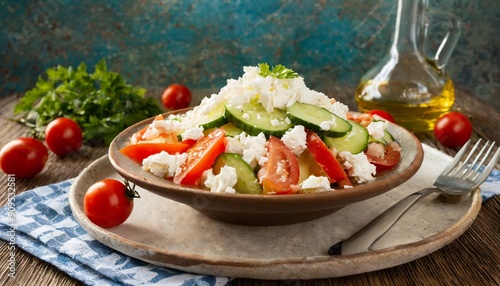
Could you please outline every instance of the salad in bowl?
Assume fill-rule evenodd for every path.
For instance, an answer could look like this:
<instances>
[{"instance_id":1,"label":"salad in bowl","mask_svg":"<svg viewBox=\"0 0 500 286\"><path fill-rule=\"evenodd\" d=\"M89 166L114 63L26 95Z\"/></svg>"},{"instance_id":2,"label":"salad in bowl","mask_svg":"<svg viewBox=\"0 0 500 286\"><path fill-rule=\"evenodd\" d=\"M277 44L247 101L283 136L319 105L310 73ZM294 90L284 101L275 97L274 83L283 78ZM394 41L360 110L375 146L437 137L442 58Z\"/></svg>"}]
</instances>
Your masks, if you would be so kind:
<instances>
[{"instance_id":1,"label":"salad in bowl","mask_svg":"<svg viewBox=\"0 0 500 286\"><path fill-rule=\"evenodd\" d=\"M350 113L347 106L324 94L310 89L305 84L304 79L292 70L280 65L271 68L266 63L244 67L244 73L239 79L229 79L220 92L204 98L198 106L184 112L160 115L129 137L126 146L120 147L120 152L141 166L143 170L179 186L195 187L215 193L264 195L303 194L349 189L375 180L379 173L395 168L401 161L402 148L389 129L390 123L382 118L368 114Z\"/></svg>"}]
</instances>

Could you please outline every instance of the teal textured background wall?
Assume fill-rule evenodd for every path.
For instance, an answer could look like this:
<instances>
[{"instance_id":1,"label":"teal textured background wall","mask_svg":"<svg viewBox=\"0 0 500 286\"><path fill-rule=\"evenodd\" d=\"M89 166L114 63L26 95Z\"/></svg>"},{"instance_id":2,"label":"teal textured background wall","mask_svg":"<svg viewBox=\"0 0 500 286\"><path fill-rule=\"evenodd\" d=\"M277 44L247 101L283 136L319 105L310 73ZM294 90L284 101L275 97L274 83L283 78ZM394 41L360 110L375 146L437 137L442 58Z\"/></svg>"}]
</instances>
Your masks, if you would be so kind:
<instances>
[{"instance_id":1,"label":"teal textured background wall","mask_svg":"<svg viewBox=\"0 0 500 286\"><path fill-rule=\"evenodd\" d=\"M336 0L309 1L289 0L246 1L206 0L145 0L141 1L53 0L5 0L0 2L0 95L15 92L23 92L31 88L39 75L48 67L58 65L75 65L85 61L90 68L102 58L106 59L110 70L121 72L128 81L150 89L161 88L173 82L183 82L194 88L221 88L228 78L242 75L242 66L266 62L273 65L280 63L292 68L305 77L307 84L313 88L320 88L329 85L356 86L363 73L380 59L388 50L394 25L397 0L344 1ZM458 87L465 88L483 100L498 100L500 92L500 37L497 30L500 25L500 0L471 1L461 0L430 0L430 7L455 13L464 23L462 36L446 69ZM437 33L429 42L429 49L434 49L443 35Z\"/></svg>"}]
</instances>

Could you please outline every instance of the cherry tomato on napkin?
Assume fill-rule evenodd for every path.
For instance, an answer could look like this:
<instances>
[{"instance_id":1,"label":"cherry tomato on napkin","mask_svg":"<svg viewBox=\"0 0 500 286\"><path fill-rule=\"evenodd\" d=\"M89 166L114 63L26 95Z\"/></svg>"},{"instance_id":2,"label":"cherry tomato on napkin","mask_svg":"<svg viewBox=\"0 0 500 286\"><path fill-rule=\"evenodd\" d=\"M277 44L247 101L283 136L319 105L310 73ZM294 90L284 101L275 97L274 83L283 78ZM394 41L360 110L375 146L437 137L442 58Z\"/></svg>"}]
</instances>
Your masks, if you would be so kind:
<instances>
[{"instance_id":1,"label":"cherry tomato on napkin","mask_svg":"<svg viewBox=\"0 0 500 286\"><path fill-rule=\"evenodd\" d=\"M84 212L91 221L97 225L104 228L109 228L117 226L125 222L132 212L134 205L134 198L140 197L136 191L127 182L123 183L117 180L108 178L99 181L90 186L84 197Z\"/></svg>"}]
</instances>

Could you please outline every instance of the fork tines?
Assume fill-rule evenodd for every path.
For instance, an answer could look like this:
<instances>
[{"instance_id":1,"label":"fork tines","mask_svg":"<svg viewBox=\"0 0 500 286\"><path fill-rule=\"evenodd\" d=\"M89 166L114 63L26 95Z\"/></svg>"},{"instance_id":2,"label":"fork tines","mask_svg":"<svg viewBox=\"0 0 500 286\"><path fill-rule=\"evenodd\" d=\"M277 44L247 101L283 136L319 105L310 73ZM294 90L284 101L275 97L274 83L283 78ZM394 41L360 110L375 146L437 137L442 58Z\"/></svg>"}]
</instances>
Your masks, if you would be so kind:
<instances>
[{"instance_id":1,"label":"fork tines","mask_svg":"<svg viewBox=\"0 0 500 286\"><path fill-rule=\"evenodd\" d=\"M498 160L500 153L500 148L498 148L494 155L490 156L494 147L495 143L488 140L482 147L480 147L482 139L479 139L468 154L464 160L461 160L470 142L470 141L465 144L457 154L451 167L450 170L446 170L448 175L452 175L464 179L475 181L480 177L483 181L488 176ZM460 168L452 168L458 166L456 165L460 164ZM476 154L477 148L481 149Z\"/></svg>"}]
</instances>

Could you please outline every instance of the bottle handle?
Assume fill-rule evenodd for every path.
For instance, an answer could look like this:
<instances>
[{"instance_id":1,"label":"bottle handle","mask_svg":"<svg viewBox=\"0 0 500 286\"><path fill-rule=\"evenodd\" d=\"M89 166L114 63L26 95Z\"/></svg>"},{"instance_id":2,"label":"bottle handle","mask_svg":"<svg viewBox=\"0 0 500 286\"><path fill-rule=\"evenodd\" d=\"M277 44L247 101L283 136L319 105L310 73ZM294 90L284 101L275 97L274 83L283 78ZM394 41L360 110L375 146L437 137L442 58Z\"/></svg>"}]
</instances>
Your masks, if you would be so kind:
<instances>
[{"instance_id":1,"label":"bottle handle","mask_svg":"<svg viewBox=\"0 0 500 286\"><path fill-rule=\"evenodd\" d=\"M433 19L444 22L448 24L448 30L445 36L433 58L434 63L437 69L442 70L446 65L460 37L462 30L462 24L460 20L453 14L446 12L433 10L429 10L430 14Z\"/></svg>"}]
</instances>

